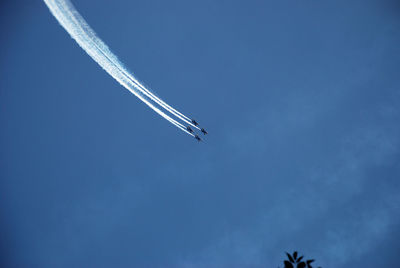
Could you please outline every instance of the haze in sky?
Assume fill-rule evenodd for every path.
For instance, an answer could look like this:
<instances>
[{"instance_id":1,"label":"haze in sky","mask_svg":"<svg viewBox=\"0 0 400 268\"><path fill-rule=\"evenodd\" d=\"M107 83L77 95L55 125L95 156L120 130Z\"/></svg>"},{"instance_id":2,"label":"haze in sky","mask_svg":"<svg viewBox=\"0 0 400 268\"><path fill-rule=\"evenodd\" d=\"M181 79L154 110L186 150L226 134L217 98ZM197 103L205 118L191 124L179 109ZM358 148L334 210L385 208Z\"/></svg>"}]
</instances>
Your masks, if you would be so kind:
<instances>
[{"instance_id":1,"label":"haze in sky","mask_svg":"<svg viewBox=\"0 0 400 268\"><path fill-rule=\"evenodd\" d=\"M57 22L43 1L1 1L0 8L0 229L0 267L272 267L283 266L286 252L297 250L307 258L315 258L315 267L396 267L400 236L400 181L400 84L398 72L400 65L400 7L395 0L316 1L185 1L179 0L117 1L71 1L101 38L147 87L179 111L188 111L208 127L207 141L200 143L169 124L117 83L85 53Z\"/></svg>"}]
</instances>

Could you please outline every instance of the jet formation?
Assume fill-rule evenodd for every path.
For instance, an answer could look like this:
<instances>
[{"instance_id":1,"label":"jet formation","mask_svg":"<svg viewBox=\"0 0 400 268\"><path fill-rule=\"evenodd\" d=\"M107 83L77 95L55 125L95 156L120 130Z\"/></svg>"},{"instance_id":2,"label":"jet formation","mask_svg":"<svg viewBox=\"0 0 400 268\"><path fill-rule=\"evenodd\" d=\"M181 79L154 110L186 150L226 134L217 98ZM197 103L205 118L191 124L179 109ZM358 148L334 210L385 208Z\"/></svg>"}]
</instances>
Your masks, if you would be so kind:
<instances>
[{"instance_id":1,"label":"jet formation","mask_svg":"<svg viewBox=\"0 0 400 268\"><path fill-rule=\"evenodd\" d=\"M193 134L195 139L200 142L201 140L202 142L202 140L189 125L188 127L187 125L186 129L189 133ZM200 128L199 125L196 120L192 119L191 121L193 126L194 125L197 129L201 129L199 130L205 135L209 133L203 128Z\"/></svg>"},{"instance_id":2,"label":"jet formation","mask_svg":"<svg viewBox=\"0 0 400 268\"><path fill-rule=\"evenodd\" d=\"M113 54L106 44L97 36L95 32L87 23L75 8L69 0L44 0L51 12L62 26L88 55L96 62L110 75L123 86L133 94L141 101L162 117L181 130L194 137L198 142L202 139L192 130L196 129L200 131L205 135L207 131L200 127L196 120L190 118L181 113L163 101L137 80L133 74L119 61L117 56Z\"/></svg>"}]
</instances>

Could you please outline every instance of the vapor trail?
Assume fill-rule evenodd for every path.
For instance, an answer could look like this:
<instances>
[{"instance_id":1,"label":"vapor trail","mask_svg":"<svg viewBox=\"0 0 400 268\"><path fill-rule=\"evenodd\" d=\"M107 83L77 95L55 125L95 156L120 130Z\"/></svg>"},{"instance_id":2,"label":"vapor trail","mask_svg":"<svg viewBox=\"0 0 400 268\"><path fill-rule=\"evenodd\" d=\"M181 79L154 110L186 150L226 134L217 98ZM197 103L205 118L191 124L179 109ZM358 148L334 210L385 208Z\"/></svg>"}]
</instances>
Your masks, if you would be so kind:
<instances>
[{"instance_id":1,"label":"vapor trail","mask_svg":"<svg viewBox=\"0 0 400 268\"><path fill-rule=\"evenodd\" d=\"M74 20L75 24L83 31L89 36L91 41L94 42L98 49L104 53L104 55L108 57L110 61L114 62L117 67L134 83L139 87L141 92L154 101L159 105L183 121L192 126L198 129L201 129L192 123L191 119L178 111L169 105L160 98L153 93L143 85L133 76L119 59L110 51L108 47L96 34L93 30L84 19L77 11L74 7L71 2L67 1L60 1L59 6L67 13L71 20Z\"/></svg>"},{"instance_id":2,"label":"vapor trail","mask_svg":"<svg viewBox=\"0 0 400 268\"><path fill-rule=\"evenodd\" d=\"M93 39L99 41L107 47L100 39L96 37L93 30L91 29L69 1L70 0L43 0L49 8L51 12L65 29L78 44L108 73L122 85L147 105L161 116L176 126L190 135L194 136L193 134L186 130L185 126L173 119L151 103L149 100L144 97L141 93L143 93L148 96L136 83L132 81L133 75L128 76L129 72L126 69L113 53L109 49L103 50L100 49ZM86 31L82 27L72 14L77 15L84 24ZM90 36L87 32L93 33Z\"/></svg>"}]
</instances>

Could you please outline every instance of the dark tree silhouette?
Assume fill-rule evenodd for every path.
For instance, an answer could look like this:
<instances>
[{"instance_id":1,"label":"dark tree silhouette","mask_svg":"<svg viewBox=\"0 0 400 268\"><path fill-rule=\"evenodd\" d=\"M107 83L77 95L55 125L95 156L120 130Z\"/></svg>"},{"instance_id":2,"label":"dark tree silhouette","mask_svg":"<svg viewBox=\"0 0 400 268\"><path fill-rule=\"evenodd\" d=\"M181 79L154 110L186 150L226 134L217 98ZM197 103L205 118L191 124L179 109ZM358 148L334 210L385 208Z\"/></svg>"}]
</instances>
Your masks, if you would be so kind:
<instances>
[{"instance_id":1,"label":"dark tree silhouette","mask_svg":"<svg viewBox=\"0 0 400 268\"><path fill-rule=\"evenodd\" d=\"M302 261L302 260L304 256L298 257L298 253L296 250L292 255L286 252L287 258L289 259L284 261L284 268L312 268L314 267L310 264L312 263L316 260L313 259L311 259L304 261ZM317 267L320 268L322 267Z\"/></svg>"}]
</instances>

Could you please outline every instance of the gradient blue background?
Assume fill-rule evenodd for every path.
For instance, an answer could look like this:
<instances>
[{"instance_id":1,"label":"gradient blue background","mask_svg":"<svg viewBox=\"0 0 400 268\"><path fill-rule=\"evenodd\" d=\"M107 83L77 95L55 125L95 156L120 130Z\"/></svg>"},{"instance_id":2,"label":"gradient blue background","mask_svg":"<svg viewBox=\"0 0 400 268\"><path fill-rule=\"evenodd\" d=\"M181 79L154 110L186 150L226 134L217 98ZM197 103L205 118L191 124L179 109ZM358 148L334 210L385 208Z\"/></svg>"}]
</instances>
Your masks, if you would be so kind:
<instances>
[{"instance_id":1,"label":"gradient blue background","mask_svg":"<svg viewBox=\"0 0 400 268\"><path fill-rule=\"evenodd\" d=\"M395 267L398 263L400 232L400 3L394 0L284 1L147 0L143 1L73 1L76 7L101 37L137 77L173 106L202 123L210 133L205 142L199 143L158 116L110 77L75 43L57 22L42 1L1 1L0 10L0 267L275 267L282 266L285 251L298 250L323 267Z\"/></svg>"}]
</instances>

